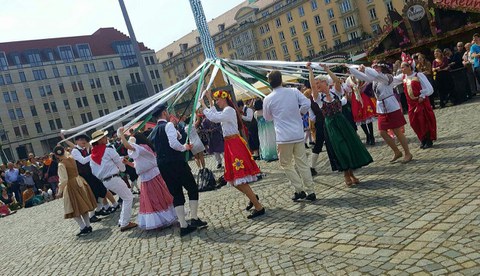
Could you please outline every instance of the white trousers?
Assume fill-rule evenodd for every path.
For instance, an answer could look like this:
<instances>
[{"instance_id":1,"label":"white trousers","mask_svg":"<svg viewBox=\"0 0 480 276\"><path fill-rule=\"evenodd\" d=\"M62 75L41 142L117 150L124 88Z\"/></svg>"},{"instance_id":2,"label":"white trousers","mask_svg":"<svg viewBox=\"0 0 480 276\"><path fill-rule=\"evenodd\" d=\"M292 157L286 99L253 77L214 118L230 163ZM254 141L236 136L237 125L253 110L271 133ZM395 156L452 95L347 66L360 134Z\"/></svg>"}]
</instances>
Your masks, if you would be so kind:
<instances>
[{"instance_id":1,"label":"white trousers","mask_svg":"<svg viewBox=\"0 0 480 276\"><path fill-rule=\"evenodd\" d=\"M287 177L295 188L295 192L299 192L303 191L309 194L314 192L313 180L311 175L310 168L306 161L308 160L304 143L300 142L298 143L282 144L278 144L277 147L279 158L280 164L285 173ZM299 171L295 170L295 166Z\"/></svg>"},{"instance_id":2,"label":"white trousers","mask_svg":"<svg viewBox=\"0 0 480 276\"><path fill-rule=\"evenodd\" d=\"M104 186L109 190L115 193L123 200L122 205L121 212L119 220L120 227L126 226L130 222L132 210L133 200L133 195L131 191L127 186L123 179L119 177L115 177L111 179L103 182Z\"/></svg>"}]
</instances>

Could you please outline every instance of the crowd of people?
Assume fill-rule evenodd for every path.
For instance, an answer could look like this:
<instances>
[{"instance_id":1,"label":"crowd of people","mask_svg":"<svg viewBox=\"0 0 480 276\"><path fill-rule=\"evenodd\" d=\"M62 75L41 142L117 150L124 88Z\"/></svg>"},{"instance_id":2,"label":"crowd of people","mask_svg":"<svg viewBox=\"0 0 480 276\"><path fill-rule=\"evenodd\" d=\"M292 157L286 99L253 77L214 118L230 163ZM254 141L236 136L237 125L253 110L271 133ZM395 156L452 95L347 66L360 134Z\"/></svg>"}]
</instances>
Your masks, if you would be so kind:
<instances>
[{"instance_id":1,"label":"crowd of people","mask_svg":"<svg viewBox=\"0 0 480 276\"><path fill-rule=\"evenodd\" d=\"M195 118L177 119L169 114L168 107L163 103L153 111L152 116L157 122L153 129L137 132L120 128L108 139L108 131L98 130L90 137L84 134L76 135L73 142L62 137L65 144L57 146L49 155L39 158L30 153L28 159L0 166L0 216L12 215L18 208L28 208L63 196L65 218L74 218L80 229L79 236L91 233L93 229L91 225L121 208L118 224L122 232L137 227L145 230L166 228L178 222L182 237L198 229L207 227L208 223L198 217L199 188L188 162L193 157L201 175L207 171L204 154L214 154L218 169L223 168L223 180L245 195L249 202L245 209L250 212L248 220L266 214L266 209L250 185L262 176L257 160L270 162L278 160L293 188L292 201L315 201L317 197L314 190L313 182L321 152L325 149L332 171L343 172L345 185L349 188L362 182L354 174L355 170L374 162L367 148L376 144L374 129L375 122L380 136L393 153L391 163L409 163L413 158L405 131L405 113L422 149L430 149L437 138L435 111L437 95L441 109L449 103L458 104L476 95L480 78L480 36L476 33L471 44L458 43L455 54L448 50L435 49L435 60L431 63L420 53L410 56L404 53L399 61L393 64L375 60L371 66L342 65L334 68L345 73L347 77L340 77L326 65L320 65L325 73L315 76L310 62L305 64L310 76L300 89L283 86L281 71L273 71L267 76L272 92L263 99L256 98L246 101L235 101L232 92L223 90L207 91ZM140 204L136 223L131 221L134 193L139 193ZM190 215L189 221L184 206L187 202L183 190L187 190ZM364 144L357 133L359 125L365 135ZM312 154L306 154L311 147Z\"/></svg>"}]
</instances>

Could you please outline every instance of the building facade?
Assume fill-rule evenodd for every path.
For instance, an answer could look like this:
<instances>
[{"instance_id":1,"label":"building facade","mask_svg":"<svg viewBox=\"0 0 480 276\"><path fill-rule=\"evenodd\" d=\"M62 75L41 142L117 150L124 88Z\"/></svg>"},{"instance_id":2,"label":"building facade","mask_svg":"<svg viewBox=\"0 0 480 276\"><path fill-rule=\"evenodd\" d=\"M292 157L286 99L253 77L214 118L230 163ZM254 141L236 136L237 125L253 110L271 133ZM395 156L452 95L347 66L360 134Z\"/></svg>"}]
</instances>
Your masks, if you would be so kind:
<instances>
[{"instance_id":1,"label":"building facade","mask_svg":"<svg viewBox=\"0 0 480 276\"><path fill-rule=\"evenodd\" d=\"M25 158L30 151L39 156L50 152L59 140L59 133L61 129L73 128L147 97L147 93L129 37L113 28L102 28L91 35L27 41L0 43L0 139L3 159L14 160ZM157 61L154 51L140 44L140 48L156 92L163 89L161 78L162 67Z\"/></svg>"},{"instance_id":2,"label":"building facade","mask_svg":"<svg viewBox=\"0 0 480 276\"><path fill-rule=\"evenodd\" d=\"M224 58L247 60L253 59L294 61L309 60L318 60L330 54L341 52L346 52L352 55L363 49L363 42L370 39L381 32L383 26L389 10L393 9L402 10L405 1L381 0L248 0L208 23L216 47L217 55ZM165 86L170 86L185 77L204 61L204 56L197 30L195 30L157 52L157 57L163 68L163 78Z\"/></svg>"}]
</instances>

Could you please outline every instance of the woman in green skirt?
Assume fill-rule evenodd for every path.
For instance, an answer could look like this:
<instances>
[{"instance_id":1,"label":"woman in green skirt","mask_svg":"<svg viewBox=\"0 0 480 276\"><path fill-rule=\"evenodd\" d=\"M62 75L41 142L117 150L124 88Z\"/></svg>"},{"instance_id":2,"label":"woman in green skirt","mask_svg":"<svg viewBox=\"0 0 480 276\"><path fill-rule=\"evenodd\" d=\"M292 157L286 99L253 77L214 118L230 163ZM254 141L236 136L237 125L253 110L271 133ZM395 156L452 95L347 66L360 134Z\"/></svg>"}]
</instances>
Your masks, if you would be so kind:
<instances>
[{"instance_id":1,"label":"woman in green skirt","mask_svg":"<svg viewBox=\"0 0 480 276\"><path fill-rule=\"evenodd\" d=\"M332 90L329 86L329 76L324 75L320 75L314 78L310 63L306 63L310 74L310 82L312 85L313 97L315 101L320 107L325 118L325 132L328 137L329 142L335 156L329 156L330 162L335 162L338 170L344 172L345 184L349 186L360 183L359 179L354 176L353 171L354 170L367 165L373 161L371 156L363 144L351 125L342 113L342 94L341 81L331 72L327 66L322 65L323 69L329 74L334 83Z\"/></svg>"}]
</instances>

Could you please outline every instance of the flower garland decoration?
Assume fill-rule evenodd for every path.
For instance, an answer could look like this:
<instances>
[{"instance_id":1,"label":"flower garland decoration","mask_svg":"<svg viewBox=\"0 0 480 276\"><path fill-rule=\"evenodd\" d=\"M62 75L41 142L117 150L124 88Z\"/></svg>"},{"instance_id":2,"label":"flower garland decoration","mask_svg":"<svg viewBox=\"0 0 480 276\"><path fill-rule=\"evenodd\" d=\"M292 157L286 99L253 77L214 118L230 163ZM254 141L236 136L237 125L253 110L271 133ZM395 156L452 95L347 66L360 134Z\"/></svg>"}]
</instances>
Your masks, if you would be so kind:
<instances>
[{"instance_id":1,"label":"flower garland decoration","mask_svg":"<svg viewBox=\"0 0 480 276\"><path fill-rule=\"evenodd\" d=\"M222 98L223 99L231 99L230 94L226 91L220 90L213 92L213 97L216 99Z\"/></svg>"}]
</instances>

